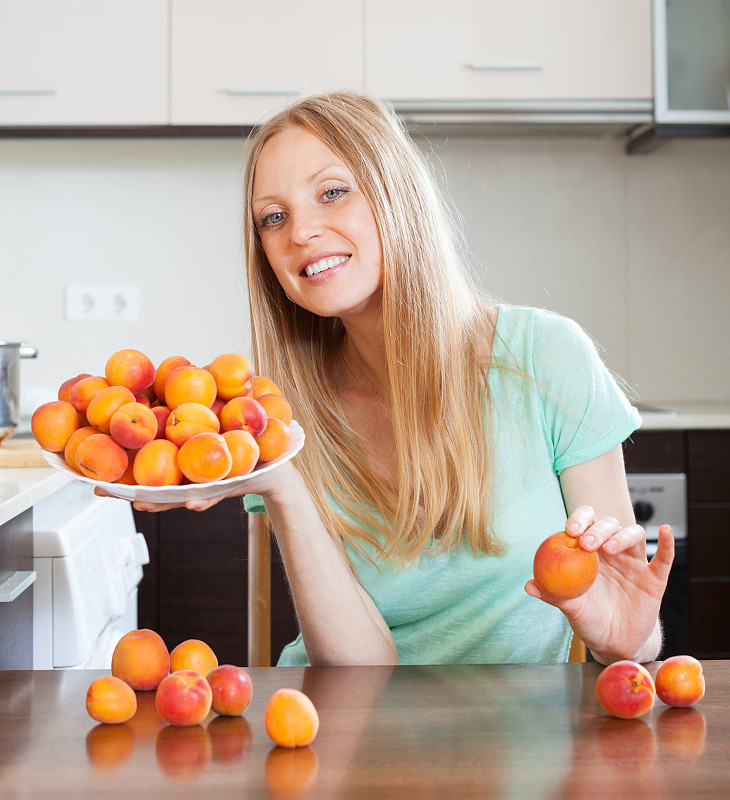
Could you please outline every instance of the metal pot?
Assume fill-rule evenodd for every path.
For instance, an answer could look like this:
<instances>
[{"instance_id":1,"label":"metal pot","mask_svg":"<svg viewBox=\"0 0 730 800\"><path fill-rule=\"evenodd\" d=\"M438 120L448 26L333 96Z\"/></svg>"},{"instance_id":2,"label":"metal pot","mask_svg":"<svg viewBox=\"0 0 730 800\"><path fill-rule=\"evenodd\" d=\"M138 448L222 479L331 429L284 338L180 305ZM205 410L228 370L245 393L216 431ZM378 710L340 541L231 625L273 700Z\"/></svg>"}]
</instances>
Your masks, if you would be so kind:
<instances>
[{"instance_id":1,"label":"metal pot","mask_svg":"<svg viewBox=\"0 0 730 800\"><path fill-rule=\"evenodd\" d=\"M0 341L0 441L13 434L18 426L20 417L19 406L19 375L20 371L19 358L35 358L38 354L38 350L34 347L15 342Z\"/></svg>"}]
</instances>

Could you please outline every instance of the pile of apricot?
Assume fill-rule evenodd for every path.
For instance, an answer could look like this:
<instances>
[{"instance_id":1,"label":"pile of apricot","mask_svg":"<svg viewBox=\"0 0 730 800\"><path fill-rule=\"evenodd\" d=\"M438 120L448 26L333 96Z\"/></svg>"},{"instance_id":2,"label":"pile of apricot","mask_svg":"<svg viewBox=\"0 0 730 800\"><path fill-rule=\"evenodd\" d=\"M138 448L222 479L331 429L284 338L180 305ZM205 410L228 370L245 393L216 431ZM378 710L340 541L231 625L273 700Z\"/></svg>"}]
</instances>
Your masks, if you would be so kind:
<instances>
[{"instance_id":1,"label":"pile of apricot","mask_svg":"<svg viewBox=\"0 0 730 800\"><path fill-rule=\"evenodd\" d=\"M250 675L243 668L229 664L219 665L217 656L208 644L198 639L188 639L169 651L162 637L151 629L132 630L120 638L114 650L111 663L111 674L95 678L87 688L86 709L94 720L106 724L126 723L136 715L138 703L137 692L154 691L155 709L164 722L181 727L196 726L204 720L211 711L220 716L240 716L247 710L254 692ZM278 689L270 698L265 709L265 727L271 739L279 746L291 748L309 745L314 739L319 729L319 717L313 702L298 689Z\"/></svg>"},{"instance_id":2,"label":"pile of apricot","mask_svg":"<svg viewBox=\"0 0 730 800\"><path fill-rule=\"evenodd\" d=\"M273 381L264 376L255 376L250 360L237 352L220 355L205 367L198 367L182 356L169 356L157 366L140 350L126 349L114 353L105 364L104 376L82 373L63 382L58 391L58 399L38 406L31 418L31 431L43 450L62 454L68 467L93 480L145 486L170 486L185 482L205 483L249 474L257 465L272 461L287 451L291 442L292 408Z\"/></svg>"}]
</instances>

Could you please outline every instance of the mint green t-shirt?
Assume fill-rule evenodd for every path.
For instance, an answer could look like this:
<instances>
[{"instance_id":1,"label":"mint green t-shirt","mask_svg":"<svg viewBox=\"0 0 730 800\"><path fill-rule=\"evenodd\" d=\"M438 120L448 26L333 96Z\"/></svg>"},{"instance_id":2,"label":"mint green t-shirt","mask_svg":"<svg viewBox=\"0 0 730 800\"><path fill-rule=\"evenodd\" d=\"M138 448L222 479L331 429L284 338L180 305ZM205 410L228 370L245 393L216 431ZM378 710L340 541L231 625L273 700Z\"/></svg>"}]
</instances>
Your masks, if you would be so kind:
<instances>
[{"instance_id":1,"label":"mint green t-shirt","mask_svg":"<svg viewBox=\"0 0 730 800\"><path fill-rule=\"evenodd\" d=\"M592 341L576 323L554 313L539 309L501 306L499 314L488 381L492 400L492 450L495 498L494 531L507 548L504 556L473 555L468 547L446 553L427 547L416 566L404 569L381 559L374 564L347 548L362 587L369 593L394 636L401 664L476 663L544 663L566 661L572 633L562 612L526 594L523 586L531 576L534 551L547 536L563 528L567 517L558 477L565 468L596 458L623 442L639 425L641 419L601 360ZM301 636L284 648L278 662L280 666L309 664ZM246 510L263 511L259 496L246 497Z\"/></svg>"}]
</instances>

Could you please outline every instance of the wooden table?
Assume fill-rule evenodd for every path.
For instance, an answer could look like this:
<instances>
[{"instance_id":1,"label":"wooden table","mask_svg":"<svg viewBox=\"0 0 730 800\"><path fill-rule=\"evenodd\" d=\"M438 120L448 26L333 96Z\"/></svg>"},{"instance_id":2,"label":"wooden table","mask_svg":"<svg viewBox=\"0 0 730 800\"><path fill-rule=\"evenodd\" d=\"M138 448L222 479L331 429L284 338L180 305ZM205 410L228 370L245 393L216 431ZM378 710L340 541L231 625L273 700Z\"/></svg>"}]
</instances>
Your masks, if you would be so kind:
<instances>
[{"instance_id":1,"label":"wooden table","mask_svg":"<svg viewBox=\"0 0 730 800\"><path fill-rule=\"evenodd\" d=\"M32 798L282 798L400 798L637 798L730 797L730 661L708 661L704 664L707 683L706 697L693 709L671 709L657 701L652 711L640 720L625 721L607 717L595 700L596 664L366 668L251 668L255 697L243 718L209 717L204 726L181 728L165 725L154 710L154 693L140 693L138 713L129 723L117 726L97 725L85 712L85 691L99 671L0 671L0 796L5 800ZM320 732L312 747L289 750L274 747L265 732L262 715L271 692L283 686L300 688L312 698L320 713Z\"/></svg>"}]
</instances>

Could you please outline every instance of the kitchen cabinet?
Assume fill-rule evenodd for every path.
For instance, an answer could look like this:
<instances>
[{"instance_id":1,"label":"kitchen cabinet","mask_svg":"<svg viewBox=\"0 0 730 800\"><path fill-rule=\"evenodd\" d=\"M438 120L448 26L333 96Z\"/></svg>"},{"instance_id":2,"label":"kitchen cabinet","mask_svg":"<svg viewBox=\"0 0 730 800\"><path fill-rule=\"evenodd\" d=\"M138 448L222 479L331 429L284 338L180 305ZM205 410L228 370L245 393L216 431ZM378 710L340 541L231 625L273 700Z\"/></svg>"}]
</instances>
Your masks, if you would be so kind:
<instances>
[{"instance_id":1,"label":"kitchen cabinet","mask_svg":"<svg viewBox=\"0 0 730 800\"><path fill-rule=\"evenodd\" d=\"M0 125L59 126L160 124L167 122L167 4L166 0L65 0L0 0Z\"/></svg>"},{"instance_id":2,"label":"kitchen cabinet","mask_svg":"<svg viewBox=\"0 0 730 800\"><path fill-rule=\"evenodd\" d=\"M145 535L150 556L138 593L138 625L156 630L171 649L187 638L199 638L207 642L216 653L220 663L247 664L248 608L247 514L243 511L241 498L229 498L201 513L177 509L156 514L134 511L137 530ZM271 657L274 664L283 646L296 637L298 626L282 564L272 539L271 581Z\"/></svg>"},{"instance_id":3,"label":"kitchen cabinet","mask_svg":"<svg viewBox=\"0 0 730 800\"><path fill-rule=\"evenodd\" d=\"M3 592L3 597L0 601L0 669L30 669L33 663L33 589L32 585L21 592ZM32 540L32 509L28 509L0 525L0 585L7 588L14 577L20 574L31 577L33 563Z\"/></svg>"},{"instance_id":4,"label":"kitchen cabinet","mask_svg":"<svg viewBox=\"0 0 730 800\"><path fill-rule=\"evenodd\" d=\"M266 115L300 96L338 88L362 89L362 2L336 2L332 0L311 0L307 3L283 0L274 6L258 3L241 3L236 0L210 0L204 4L196 0L171 0L171 123L175 125L215 124L254 125Z\"/></svg>"},{"instance_id":5,"label":"kitchen cabinet","mask_svg":"<svg viewBox=\"0 0 730 800\"><path fill-rule=\"evenodd\" d=\"M506 3L495 0L456 0L447 4L433 0L413 0L397 3L386 0L367 0L366 29L366 85L369 92L396 100L513 100L558 100L649 99L652 95L651 37L651 0L555 0L547 4L541 0L516 0Z\"/></svg>"}]
</instances>

